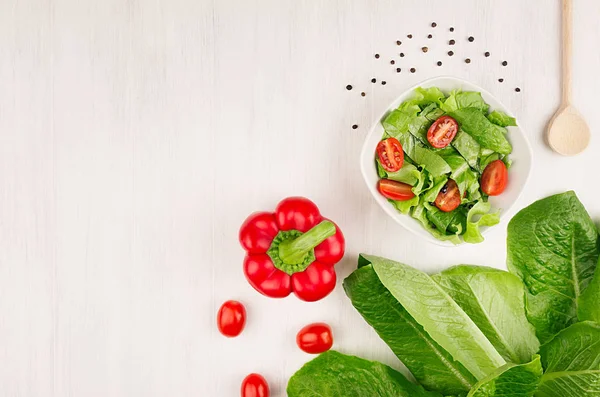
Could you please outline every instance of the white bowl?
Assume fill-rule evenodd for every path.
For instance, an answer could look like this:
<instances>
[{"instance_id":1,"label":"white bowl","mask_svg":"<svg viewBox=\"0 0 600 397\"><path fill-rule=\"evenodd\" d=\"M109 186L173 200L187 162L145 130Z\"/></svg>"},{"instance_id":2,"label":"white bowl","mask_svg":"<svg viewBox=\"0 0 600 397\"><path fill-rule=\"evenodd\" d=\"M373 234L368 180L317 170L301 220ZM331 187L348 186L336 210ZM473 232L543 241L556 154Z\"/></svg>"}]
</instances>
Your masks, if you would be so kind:
<instances>
[{"instance_id":1,"label":"white bowl","mask_svg":"<svg viewBox=\"0 0 600 397\"><path fill-rule=\"evenodd\" d=\"M389 112L397 108L400 104L414 95L414 89L418 87L438 87L446 94L455 89L461 89L465 91L476 91L481 92L483 98L490 106L490 110L499 110L513 116L507 108L489 92L474 84L454 77L442 76L426 80L404 92L396 100L392 102L371 129L365 141L361 154L361 169L365 182L376 201L392 219L418 236L432 243L443 246L455 246L452 242L438 240L422 227L420 223L409 215L402 214L377 191L377 183L379 179L375 163L376 146L383 136L384 129L381 123ZM494 209L500 209L501 220L510 210L513 205L518 199L528 180L532 164L532 151L529 143L521 127L509 127L508 138L514 148L510 157L512 164L509 170L509 182L507 188L500 196L490 197L489 201ZM481 231L484 236L490 228L482 227Z\"/></svg>"}]
</instances>

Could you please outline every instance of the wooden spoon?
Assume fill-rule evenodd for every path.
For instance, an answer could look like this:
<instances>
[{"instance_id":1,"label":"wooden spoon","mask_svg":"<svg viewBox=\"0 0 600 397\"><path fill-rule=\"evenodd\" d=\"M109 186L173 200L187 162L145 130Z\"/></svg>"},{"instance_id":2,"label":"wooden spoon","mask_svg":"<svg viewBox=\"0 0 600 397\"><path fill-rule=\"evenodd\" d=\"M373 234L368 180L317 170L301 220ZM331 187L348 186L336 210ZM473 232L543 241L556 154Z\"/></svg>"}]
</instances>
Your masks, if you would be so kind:
<instances>
[{"instance_id":1,"label":"wooden spoon","mask_svg":"<svg viewBox=\"0 0 600 397\"><path fill-rule=\"evenodd\" d=\"M547 136L548 143L553 150L558 153L567 156L575 155L581 153L588 146L590 139L590 131L586 122L571 104L571 65L572 43L572 0L563 0L562 23L563 34L562 53L562 99L561 106L548 125Z\"/></svg>"}]
</instances>

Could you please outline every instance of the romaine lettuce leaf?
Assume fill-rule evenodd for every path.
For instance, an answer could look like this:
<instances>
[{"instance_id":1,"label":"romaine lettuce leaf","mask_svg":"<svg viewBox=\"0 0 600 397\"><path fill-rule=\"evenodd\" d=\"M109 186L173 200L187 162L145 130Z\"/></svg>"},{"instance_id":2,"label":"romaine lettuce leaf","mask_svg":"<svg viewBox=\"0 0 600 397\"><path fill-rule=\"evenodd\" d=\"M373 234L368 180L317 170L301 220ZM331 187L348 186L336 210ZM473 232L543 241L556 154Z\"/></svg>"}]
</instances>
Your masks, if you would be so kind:
<instances>
[{"instance_id":1,"label":"romaine lettuce leaf","mask_svg":"<svg viewBox=\"0 0 600 397\"><path fill-rule=\"evenodd\" d=\"M541 348L540 352L545 370L536 397L584 397L600 396L600 325L592 322L582 322L574 324L560 332Z\"/></svg>"},{"instance_id":2,"label":"romaine lettuce leaf","mask_svg":"<svg viewBox=\"0 0 600 397\"><path fill-rule=\"evenodd\" d=\"M473 169L478 169L478 162L480 150L480 146L478 142L471 136L460 128L457 134L452 142L452 145L468 163Z\"/></svg>"},{"instance_id":3,"label":"romaine lettuce leaf","mask_svg":"<svg viewBox=\"0 0 600 397\"><path fill-rule=\"evenodd\" d=\"M432 338L479 380L483 379L497 368L505 364L505 361L477 326L446 292L426 274L409 266L383 258L373 256L363 255L366 260L370 261L381 282L407 311L425 330Z\"/></svg>"},{"instance_id":4,"label":"romaine lettuce leaf","mask_svg":"<svg viewBox=\"0 0 600 397\"><path fill-rule=\"evenodd\" d=\"M480 109L470 107L468 108L460 108L451 112L450 115L458 122L460 127L477 141L481 146L492 150L502 154L511 154L512 148L506 137L504 128L491 123Z\"/></svg>"},{"instance_id":5,"label":"romaine lettuce leaf","mask_svg":"<svg viewBox=\"0 0 600 397\"><path fill-rule=\"evenodd\" d=\"M413 318L382 284L369 261L361 256L359 260L359 268L344 280L343 286L346 293L353 305L369 325L371 325L382 339L411 372L417 381L428 389L446 394L459 394L466 393L477 381L465 367L453 359L451 355L432 339L419 323Z\"/></svg>"},{"instance_id":6,"label":"romaine lettuce leaf","mask_svg":"<svg viewBox=\"0 0 600 397\"><path fill-rule=\"evenodd\" d=\"M400 170L393 172L386 172L387 176L385 177L388 179L393 180L404 183L414 186L418 184L423 177L422 172L417 169L417 167L409 163L405 162Z\"/></svg>"},{"instance_id":7,"label":"romaine lettuce leaf","mask_svg":"<svg viewBox=\"0 0 600 397\"><path fill-rule=\"evenodd\" d=\"M473 189L469 189L471 184L475 184L479 187L478 177L471 169L464 157L460 155L457 151L451 148L451 150L444 150L439 153L442 158L446 161L452 170L450 177L452 179L457 183L457 185L462 198L468 190L472 191Z\"/></svg>"},{"instance_id":8,"label":"romaine lettuce leaf","mask_svg":"<svg viewBox=\"0 0 600 397\"><path fill-rule=\"evenodd\" d=\"M593 321L600 324L600 270L600 266L597 266L593 279L582 294L580 295L578 303L578 317L579 321Z\"/></svg>"},{"instance_id":9,"label":"romaine lettuce leaf","mask_svg":"<svg viewBox=\"0 0 600 397\"><path fill-rule=\"evenodd\" d=\"M409 131L419 142L427 147L429 147L427 136L428 130L432 123L428 118L421 114L411 120L408 127ZM434 104L429 106L435 106ZM426 110L430 109L428 107Z\"/></svg>"},{"instance_id":10,"label":"romaine lettuce leaf","mask_svg":"<svg viewBox=\"0 0 600 397\"><path fill-rule=\"evenodd\" d=\"M543 372L539 356L535 356L532 361L524 364L519 364L509 363L499 368L485 379L477 383L469 393L467 397L533 397L540 382L540 378Z\"/></svg>"},{"instance_id":11,"label":"romaine lettuce leaf","mask_svg":"<svg viewBox=\"0 0 600 397\"><path fill-rule=\"evenodd\" d=\"M579 298L591 281L600 255L600 244L597 228L574 192L570 191L540 200L523 209L509 222L507 242L507 264L510 271L522 279L528 292L527 299L527 312L529 320L535 327L540 342L544 343L557 333L577 320L577 306Z\"/></svg>"},{"instance_id":12,"label":"romaine lettuce leaf","mask_svg":"<svg viewBox=\"0 0 600 397\"><path fill-rule=\"evenodd\" d=\"M390 200L394 206L397 210L404 214L408 214L412 208L418 205L419 203L419 196L415 196L409 200L399 201Z\"/></svg>"},{"instance_id":13,"label":"romaine lettuce leaf","mask_svg":"<svg viewBox=\"0 0 600 397\"><path fill-rule=\"evenodd\" d=\"M465 242L472 243L481 243L484 239L480 231L480 227L497 225L500 220L498 211L491 213L490 214L491 206L490 202L478 201L469 211L467 216L466 231L463 237Z\"/></svg>"},{"instance_id":14,"label":"romaine lettuce leaf","mask_svg":"<svg viewBox=\"0 0 600 397\"><path fill-rule=\"evenodd\" d=\"M443 175L451 172L451 168L444 160L444 159L434 152L426 148L419 145L415 145L411 153L407 152L409 156L415 163L424 167L431 175L435 177Z\"/></svg>"},{"instance_id":15,"label":"romaine lettuce leaf","mask_svg":"<svg viewBox=\"0 0 600 397\"><path fill-rule=\"evenodd\" d=\"M434 182L432 187L425 192L423 196L422 202L427 203L435 201L441 189L445 186L448 181L448 176L442 175L434 178Z\"/></svg>"},{"instance_id":16,"label":"romaine lettuce leaf","mask_svg":"<svg viewBox=\"0 0 600 397\"><path fill-rule=\"evenodd\" d=\"M287 397L438 397L442 397L440 394L426 391L423 387L414 384L409 381L399 372L381 363L366 360L353 356L346 355L333 351L328 351L307 363L289 379L287 390Z\"/></svg>"},{"instance_id":17,"label":"romaine lettuce leaf","mask_svg":"<svg viewBox=\"0 0 600 397\"><path fill-rule=\"evenodd\" d=\"M444 212L424 201L423 205L425 205L427 218L435 225L437 230L450 234L461 234L465 227L463 224L466 220L466 216L460 207L455 210L450 212Z\"/></svg>"},{"instance_id":18,"label":"romaine lettuce leaf","mask_svg":"<svg viewBox=\"0 0 600 397\"><path fill-rule=\"evenodd\" d=\"M503 112L495 110L496 111L494 111L487 115L488 121L489 120L494 124L498 125L502 127L515 126L517 126L516 119L510 116Z\"/></svg>"},{"instance_id":19,"label":"romaine lettuce leaf","mask_svg":"<svg viewBox=\"0 0 600 397\"><path fill-rule=\"evenodd\" d=\"M468 108L473 108L477 109L483 113L487 113L489 109L489 106L483 99L480 92L454 90L440 107L444 111L448 113L453 112L459 109Z\"/></svg>"},{"instance_id":20,"label":"romaine lettuce leaf","mask_svg":"<svg viewBox=\"0 0 600 397\"><path fill-rule=\"evenodd\" d=\"M433 122L437 120L437 119L445 114L445 112L439 108L437 104L433 103L429 104L425 109L424 108L420 115L426 118L430 121Z\"/></svg>"},{"instance_id":21,"label":"romaine lettuce leaf","mask_svg":"<svg viewBox=\"0 0 600 397\"><path fill-rule=\"evenodd\" d=\"M418 104L423 106L431 103L441 104L445 96L439 88L435 87L425 88L419 87L415 89L415 94L410 102Z\"/></svg>"},{"instance_id":22,"label":"romaine lettuce leaf","mask_svg":"<svg viewBox=\"0 0 600 397\"><path fill-rule=\"evenodd\" d=\"M437 282L469 316L507 362L520 364L529 362L538 350L540 345L532 325L528 322L525 311L525 294L524 287L520 279L508 272L487 267L477 266L459 265L432 276L433 280Z\"/></svg>"},{"instance_id":23,"label":"romaine lettuce leaf","mask_svg":"<svg viewBox=\"0 0 600 397\"><path fill-rule=\"evenodd\" d=\"M421 110L418 105L404 102L399 108L392 111L382 122L382 124L386 132L391 136L396 137L400 133L408 132L408 127L413 118L415 118Z\"/></svg>"},{"instance_id":24,"label":"romaine lettuce leaf","mask_svg":"<svg viewBox=\"0 0 600 397\"><path fill-rule=\"evenodd\" d=\"M422 202L414 208L412 214L411 214L413 218L418 220L422 224L423 228L427 231L437 239L441 241L448 241L454 244L460 244L461 242L460 238L455 234L448 235L442 231L438 230L436 226L428 219L427 214L427 210L424 202Z\"/></svg>"}]
</instances>

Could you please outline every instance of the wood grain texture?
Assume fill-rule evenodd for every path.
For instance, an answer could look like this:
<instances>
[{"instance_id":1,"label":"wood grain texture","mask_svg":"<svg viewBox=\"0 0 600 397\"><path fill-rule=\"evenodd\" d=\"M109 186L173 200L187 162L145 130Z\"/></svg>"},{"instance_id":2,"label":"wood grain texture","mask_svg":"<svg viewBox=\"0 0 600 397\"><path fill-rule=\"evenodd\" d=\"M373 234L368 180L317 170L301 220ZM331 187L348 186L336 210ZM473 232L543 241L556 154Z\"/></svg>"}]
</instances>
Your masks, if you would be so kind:
<instances>
[{"instance_id":1,"label":"wood grain texture","mask_svg":"<svg viewBox=\"0 0 600 397\"><path fill-rule=\"evenodd\" d=\"M209 1L177 0L0 0L0 395L14 397L236 396L243 376L257 370L269 379L275 396L283 396L287 378L310 358L295 347L295 332L310 321L325 320L333 326L338 350L400 366L388 349L364 323L339 288L324 300L313 304L264 298L248 287L241 270L243 252L237 242L237 229L248 213L273 207L284 195L307 195L319 204L324 214L338 221L347 236L348 256L338 267L339 281L352 271L358 251L387 256L432 272L460 262L505 266L505 222L480 245L446 249L420 241L385 216L364 187L357 158L364 138L375 117L405 88L429 77L444 74L465 78L488 89L514 111L529 135L535 154L532 182L516 206L556 192L574 188L594 218L600 218L599 188L594 181L600 144L595 135L587 152L573 158L561 158L544 145L543 130L560 101L560 0L471 0L443 1L347 0L302 2L290 0ZM600 3L594 0L574 1L573 103L587 119L594 135L600 128L596 97L599 90ZM215 312L225 299L240 299L248 305L249 323L242 337L231 340L220 337L215 326ZM456 39L453 58L446 55L451 38Z\"/></svg>"}]
</instances>

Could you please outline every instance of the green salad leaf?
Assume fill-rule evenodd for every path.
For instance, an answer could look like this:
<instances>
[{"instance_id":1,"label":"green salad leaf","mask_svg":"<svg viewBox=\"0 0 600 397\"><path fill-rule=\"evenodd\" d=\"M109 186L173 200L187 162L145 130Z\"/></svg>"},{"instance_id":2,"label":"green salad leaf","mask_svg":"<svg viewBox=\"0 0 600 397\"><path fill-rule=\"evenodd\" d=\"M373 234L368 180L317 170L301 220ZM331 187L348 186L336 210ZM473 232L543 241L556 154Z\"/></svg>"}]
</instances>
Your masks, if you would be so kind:
<instances>
[{"instance_id":1,"label":"green salad leaf","mask_svg":"<svg viewBox=\"0 0 600 397\"><path fill-rule=\"evenodd\" d=\"M482 97L480 92L466 91L454 90L451 93L444 103L441 105L441 109L448 113L453 112L459 109L470 108L474 108L483 113L488 113L489 106Z\"/></svg>"},{"instance_id":2,"label":"green salad leaf","mask_svg":"<svg viewBox=\"0 0 600 397\"><path fill-rule=\"evenodd\" d=\"M499 216L499 212L490 213L491 205L489 202L479 201L468 211L466 226L466 231L463 237L466 242L475 243L481 242L484 240L480 230L480 226L492 226L498 224L500 220ZM478 217L478 219L474 218Z\"/></svg>"},{"instance_id":3,"label":"green salad leaf","mask_svg":"<svg viewBox=\"0 0 600 397\"><path fill-rule=\"evenodd\" d=\"M593 321L600 324L600 269L600 261L592 280L583 293L579 296L578 305L578 317L579 321Z\"/></svg>"},{"instance_id":4,"label":"green salad leaf","mask_svg":"<svg viewBox=\"0 0 600 397\"><path fill-rule=\"evenodd\" d=\"M477 326L446 292L426 274L403 264L379 257L363 255L372 265L382 283L407 311L425 330L435 341L447 351L471 373L479 380L490 374L498 367L504 365L505 361Z\"/></svg>"},{"instance_id":5,"label":"green salad leaf","mask_svg":"<svg viewBox=\"0 0 600 397\"><path fill-rule=\"evenodd\" d=\"M487 115L487 117L492 123L502 127L515 126L517 126L516 119L510 116L503 112L495 110L496 111L494 111Z\"/></svg>"},{"instance_id":6,"label":"green salad leaf","mask_svg":"<svg viewBox=\"0 0 600 397\"><path fill-rule=\"evenodd\" d=\"M541 348L542 363L545 371L536 397L571 397L600 396L600 325L592 322L582 322L574 324L560 332Z\"/></svg>"},{"instance_id":7,"label":"green salad leaf","mask_svg":"<svg viewBox=\"0 0 600 397\"><path fill-rule=\"evenodd\" d=\"M381 363L366 360L353 356L345 355L335 351L328 351L304 365L289 381L287 388L287 397L383 397L387 396L394 397L442 397L440 393L428 392L422 387L414 384L409 381L399 372Z\"/></svg>"},{"instance_id":8,"label":"green salad leaf","mask_svg":"<svg viewBox=\"0 0 600 397\"><path fill-rule=\"evenodd\" d=\"M463 130L472 136L481 146L502 154L511 154L512 148L506 137L506 132L504 128L491 123L481 110L473 107L467 108L459 108L449 113L459 124Z\"/></svg>"},{"instance_id":9,"label":"green salad leaf","mask_svg":"<svg viewBox=\"0 0 600 397\"><path fill-rule=\"evenodd\" d=\"M415 94L412 102L421 105L426 105L430 103L442 104L445 97L444 93L440 89L436 87L432 87L428 88L419 87L415 89Z\"/></svg>"},{"instance_id":10,"label":"green salad leaf","mask_svg":"<svg viewBox=\"0 0 600 397\"><path fill-rule=\"evenodd\" d=\"M592 220L573 191L541 199L519 212L509 223L507 242L508 247L507 264L510 271L523 280L527 290L527 312L529 320L536 328L537 336L543 344L555 334L576 321L579 299L592 279L600 254L600 243L597 229Z\"/></svg>"},{"instance_id":11,"label":"green salad leaf","mask_svg":"<svg viewBox=\"0 0 600 397\"><path fill-rule=\"evenodd\" d=\"M400 170L393 172L386 172L386 178L414 186L418 185L421 180L423 180L423 173L417 169L417 167L407 162L405 162Z\"/></svg>"},{"instance_id":12,"label":"green salad leaf","mask_svg":"<svg viewBox=\"0 0 600 397\"><path fill-rule=\"evenodd\" d=\"M467 397L533 397L539 385L543 370L541 365L539 356L535 356L531 362L520 364L508 363L501 367L484 379L479 382L472 388Z\"/></svg>"},{"instance_id":13,"label":"green salad leaf","mask_svg":"<svg viewBox=\"0 0 600 397\"><path fill-rule=\"evenodd\" d=\"M472 169L478 169L478 162L480 150L480 145L472 136L465 132L460 128L455 138L452 142L452 145L468 163Z\"/></svg>"},{"instance_id":14,"label":"green salad leaf","mask_svg":"<svg viewBox=\"0 0 600 397\"><path fill-rule=\"evenodd\" d=\"M353 305L369 325L371 325L382 339L410 371L418 382L430 390L451 394L459 394L467 392L477 381L473 375L461 364L453 359L450 353L443 349L403 307L383 284L367 258L360 256L363 266L356 270L344 280L343 286L346 293Z\"/></svg>"},{"instance_id":15,"label":"green salad leaf","mask_svg":"<svg viewBox=\"0 0 600 397\"><path fill-rule=\"evenodd\" d=\"M525 293L523 285L519 278L507 272L487 267L478 266L458 265L433 276L433 280L439 284L469 316L507 362L516 363L528 363L539 349L540 344L535 335L535 329L527 320L525 312Z\"/></svg>"},{"instance_id":16,"label":"green salad leaf","mask_svg":"<svg viewBox=\"0 0 600 397\"><path fill-rule=\"evenodd\" d=\"M409 125L413 118L415 118L420 111L420 107L416 104L404 103L397 109L393 111L386 117L382 123L385 130L389 135L397 138L397 134L408 132Z\"/></svg>"},{"instance_id":17,"label":"green salad leaf","mask_svg":"<svg viewBox=\"0 0 600 397\"><path fill-rule=\"evenodd\" d=\"M407 153L412 160L417 164L421 166L426 169L429 173L435 177L446 174L452 172L450 167L443 158L436 153L428 149L417 144L414 146L412 151Z\"/></svg>"}]
</instances>

